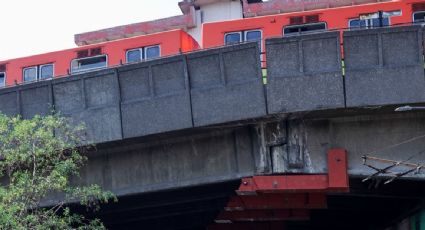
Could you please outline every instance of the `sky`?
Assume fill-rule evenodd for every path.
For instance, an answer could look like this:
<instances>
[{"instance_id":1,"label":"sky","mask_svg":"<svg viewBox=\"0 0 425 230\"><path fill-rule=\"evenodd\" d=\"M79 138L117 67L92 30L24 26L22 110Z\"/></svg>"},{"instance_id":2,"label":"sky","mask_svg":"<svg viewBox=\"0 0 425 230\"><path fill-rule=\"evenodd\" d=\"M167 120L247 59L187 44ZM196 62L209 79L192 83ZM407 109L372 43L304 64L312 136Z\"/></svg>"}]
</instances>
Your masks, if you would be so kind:
<instances>
[{"instance_id":1,"label":"sky","mask_svg":"<svg viewBox=\"0 0 425 230\"><path fill-rule=\"evenodd\" d=\"M4 60L76 47L74 40L74 34L122 25L157 19L182 14L177 4L180 0L117 0L119 1L108 0L4 0L1 5L0 22L1 33L0 44L0 60Z\"/></svg>"}]
</instances>

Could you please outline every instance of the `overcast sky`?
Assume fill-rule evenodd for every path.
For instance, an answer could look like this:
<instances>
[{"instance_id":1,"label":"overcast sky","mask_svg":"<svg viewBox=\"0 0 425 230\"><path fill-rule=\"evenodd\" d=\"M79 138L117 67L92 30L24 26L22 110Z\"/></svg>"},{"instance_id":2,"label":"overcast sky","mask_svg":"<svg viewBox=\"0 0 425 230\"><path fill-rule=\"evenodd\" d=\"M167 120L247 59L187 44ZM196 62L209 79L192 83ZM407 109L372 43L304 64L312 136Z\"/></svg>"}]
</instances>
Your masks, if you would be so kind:
<instances>
[{"instance_id":1,"label":"overcast sky","mask_svg":"<svg viewBox=\"0 0 425 230\"><path fill-rule=\"evenodd\" d=\"M109 0L6 0L1 3L0 24L1 31L0 46L0 60L4 60L52 51L75 47L74 38L74 34L106 28L127 24L150 20L182 14L177 4L180 0L119 0L117 1Z\"/></svg>"}]
</instances>

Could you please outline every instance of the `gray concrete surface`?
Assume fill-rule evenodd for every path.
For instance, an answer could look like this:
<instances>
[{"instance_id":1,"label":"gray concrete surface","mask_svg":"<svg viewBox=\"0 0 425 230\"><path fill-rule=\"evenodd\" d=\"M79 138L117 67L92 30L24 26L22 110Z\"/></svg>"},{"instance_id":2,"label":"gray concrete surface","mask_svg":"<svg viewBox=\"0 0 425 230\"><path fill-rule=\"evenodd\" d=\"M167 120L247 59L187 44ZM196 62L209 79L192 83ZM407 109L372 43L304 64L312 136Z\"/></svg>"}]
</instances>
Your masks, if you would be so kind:
<instances>
[{"instance_id":1,"label":"gray concrete surface","mask_svg":"<svg viewBox=\"0 0 425 230\"><path fill-rule=\"evenodd\" d=\"M424 67L422 41L422 27L418 25L416 26L411 26L348 31L344 32L344 48L346 72L345 84L346 90L346 102L348 107L364 106L388 104L415 103L425 101L425 90Z\"/></svg>"},{"instance_id":2,"label":"gray concrete surface","mask_svg":"<svg viewBox=\"0 0 425 230\"><path fill-rule=\"evenodd\" d=\"M196 127L261 117L266 115L266 105L259 60L260 56L257 43L250 43L191 53L187 56L189 73L191 84L191 98L194 126Z\"/></svg>"},{"instance_id":3,"label":"gray concrete surface","mask_svg":"<svg viewBox=\"0 0 425 230\"><path fill-rule=\"evenodd\" d=\"M339 32L328 32L299 36L293 36L281 38L266 39L268 73L267 96L268 107L269 113L287 113L303 111L344 107L344 91L340 52L340 39Z\"/></svg>"},{"instance_id":4,"label":"gray concrete surface","mask_svg":"<svg viewBox=\"0 0 425 230\"><path fill-rule=\"evenodd\" d=\"M93 155L89 155L89 161L86 167L81 171L81 177L78 181L79 184L90 184L95 183L113 191L118 195L125 195L183 187L237 179L255 174L255 156L253 129L248 127L223 129L219 131L206 130L192 134L158 138L145 140L141 139L130 143L125 143L125 147L119 143L107 148L98 145L98 151Z\"/></svg>"},{"instance_id":5,"label":"gray concrete surface","mask_svg":"<svg viewBox=\"0 0 425 230\"><path fill-rule=\"evenodd\" d=\"M124 138L135 137L181 129L192 128L192 119L189 86L189 81L186 69L185 57L181 55L179 56L131 65L118 68L121 97L121 105L123 132Z\"/></svg>"}]
</instances>

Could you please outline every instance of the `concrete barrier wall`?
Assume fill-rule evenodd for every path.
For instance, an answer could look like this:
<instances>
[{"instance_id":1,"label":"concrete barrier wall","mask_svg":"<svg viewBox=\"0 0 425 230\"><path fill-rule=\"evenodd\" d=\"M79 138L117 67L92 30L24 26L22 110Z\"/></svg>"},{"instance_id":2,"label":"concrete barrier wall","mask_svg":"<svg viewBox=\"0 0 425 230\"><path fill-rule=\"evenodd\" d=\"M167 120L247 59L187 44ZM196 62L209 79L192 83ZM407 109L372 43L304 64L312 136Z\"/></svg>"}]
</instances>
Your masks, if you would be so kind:
<instances>
[{"instance_id":1,"label":"concrete barrier wall","mask_svg":"<svg viewBox=\"0 0 425 230\"><path fill-rule=\"evenodd\" d=\"M113 69L99 71L72 76L68 78L64 78L53 81L53 92L55 109L64 115L72 118L74 122L78 123L83 122L86 127L89 140L97 143L122 139L121 127L120 108L120 97L117 72Z\"/></svg>"},{"instance_id":2,"label":"concrete barrier wall","mask_svg":"<svg viewBox=\"0 0 425 230\"><path fill-rule=\"evenodd\" d=\"M184 55L131 65L118 68L122 101L121 107L124 138L135 137L193 127L192 120L190 100L189 83L186 67L186 60Z\"/></svg>"},{"instance_id":3,"label":"concrete barrier wall","mask_svg":"<svg viewBox=\"0 0 425 230\"><path fill-rule=\"evenodd\" d=\"M344 34L344 47L346 71L346 101L348 107L390 104L400 104L422 102L425 100L424 66L422 52L422 30L421 26L408 26L404 27L399 27L346 31Z\"/></svg>"},{"instance_id":4,"label":"concrete barrier wall","mask_svg":"<svg viewBox=\"0 0 425 230\"><path fill-rule=\"evenodd\" d=\"M98 143L136 137L201 126L260 117L266 115L265 97L262 83L257 43L252 43L204 51L186 55L181 55L91 72L74 75L49 81L44 81L0 90L0 110L7 115L21 115L25 118L29 118L37 114L42 115L49 114L53 109L70 118L77 123L83 122L87 128L89 141ZM191 87L189 80L189 73L192 81Z\"/></svg>"},{"instance_id":5,"label":"concrete barrier wall","mask_svg":"<svg viewBox=\"0 0 425 230\"><path fill-rule=\"evenodd\" d=\"M270 113L292 112L344 107L344 92L340 53L340 37L339 32L326 32L315 34L269 39L266 40L268 75L267 94L268 109Z\"/></svg>"},{"instance_id":6,"label":"concrete barrier wall","mask_svg":"<svg viewBox=\"0 0 425 230\"><path fill-rule=\"evenodd\" d=\"M53 103L52 99L52 86L50 82L38 82L33 84L25 85L20 87L16 87L4 89L0 91L0 111L7 115L16 115L20 114L24 118L30 118L37 114L42 115L46 115L50 113L53 109L52 107Z\"/></svg>"},{"instance_id":7,"label":"concrete barrier wall","mask_svg":"<svg viewBox=\"0 0 425 230\"><path fill-rule=\"evenodd\" d=\"M192 53L187 56L189 73L191 86L191 96L194 127L241 120L260 117L266 115L266 109L265 96L261 78L260 57L257 42L238 45Z\"/></svg>"},{"instance_id":8,"label":"concrete barrier wall","mask_svg":"<svg viewBox=\"0 0 425 230\"><path fill-rule=\"evenodd\" d=\"M2 90L0 93L0 111L4 114L9 115L7 116L12 116L16 115L20 113L19 98L19 92L13 88L13 90Z\"/></svg>"},{"instance_id":9,"label":"concrete barrier wall","mask_svg":"<svg viewBox=\"0 0 425 230\"><path fill-rule=\"evenodd\" d=\"M268 72L269 77L266 91L262 83L258 44L254 42L207 50L134 64L24 85L0 90L0 111L8 115L19 114L25 118L30 118L36 114L45 115L50 113L53 108L77 122L84 122L87 127L90 140L98 143L191 128L257 118L282 113L345 107L345 101L348 107L423 102L425 99L425 86L422 49L423 34L420 26L400 27L350 31L344 32L346 75L345 83L346 95L344 99L344 80L342 76L341 61L340 39L338 31L266 40Z\"/></svg>"}]
</instances>

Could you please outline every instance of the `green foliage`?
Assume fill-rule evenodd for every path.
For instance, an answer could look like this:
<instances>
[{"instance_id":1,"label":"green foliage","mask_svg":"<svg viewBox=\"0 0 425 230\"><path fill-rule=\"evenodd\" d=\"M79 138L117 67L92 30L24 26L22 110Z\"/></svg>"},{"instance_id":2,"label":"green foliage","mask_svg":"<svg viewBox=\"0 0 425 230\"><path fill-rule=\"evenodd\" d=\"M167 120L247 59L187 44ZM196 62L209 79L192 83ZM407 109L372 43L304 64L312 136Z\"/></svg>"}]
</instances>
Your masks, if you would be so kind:
<instances>
[{"instance_id":1,"label":"green foliage","mask_svg":"<svg viewBox=\"0 0 425 230\"><path fill-rule=\"evenodd\" d=\"M104 229L102 223L97 220L87 220L83 216L73 213L64 205L76 201L90 208L98 209L100 203L106 203L110 200L117 200L112 193L102 191L100 187L96 185L85 187L73 187L70 183L71 176L78 176L78 170L87 159L84 154L91 146L80 147L84 142L84 128L70 125L66 119L56 115L44 117L37 116L29 120L24 120L18 117L10 117L0 114L0 176L1 180L0 193L0 229L34 229L38 230L51 229ZM53 194L60 194L60 201L48 207L43 207L48 197Z\"/></svg>"}]
</instances>

